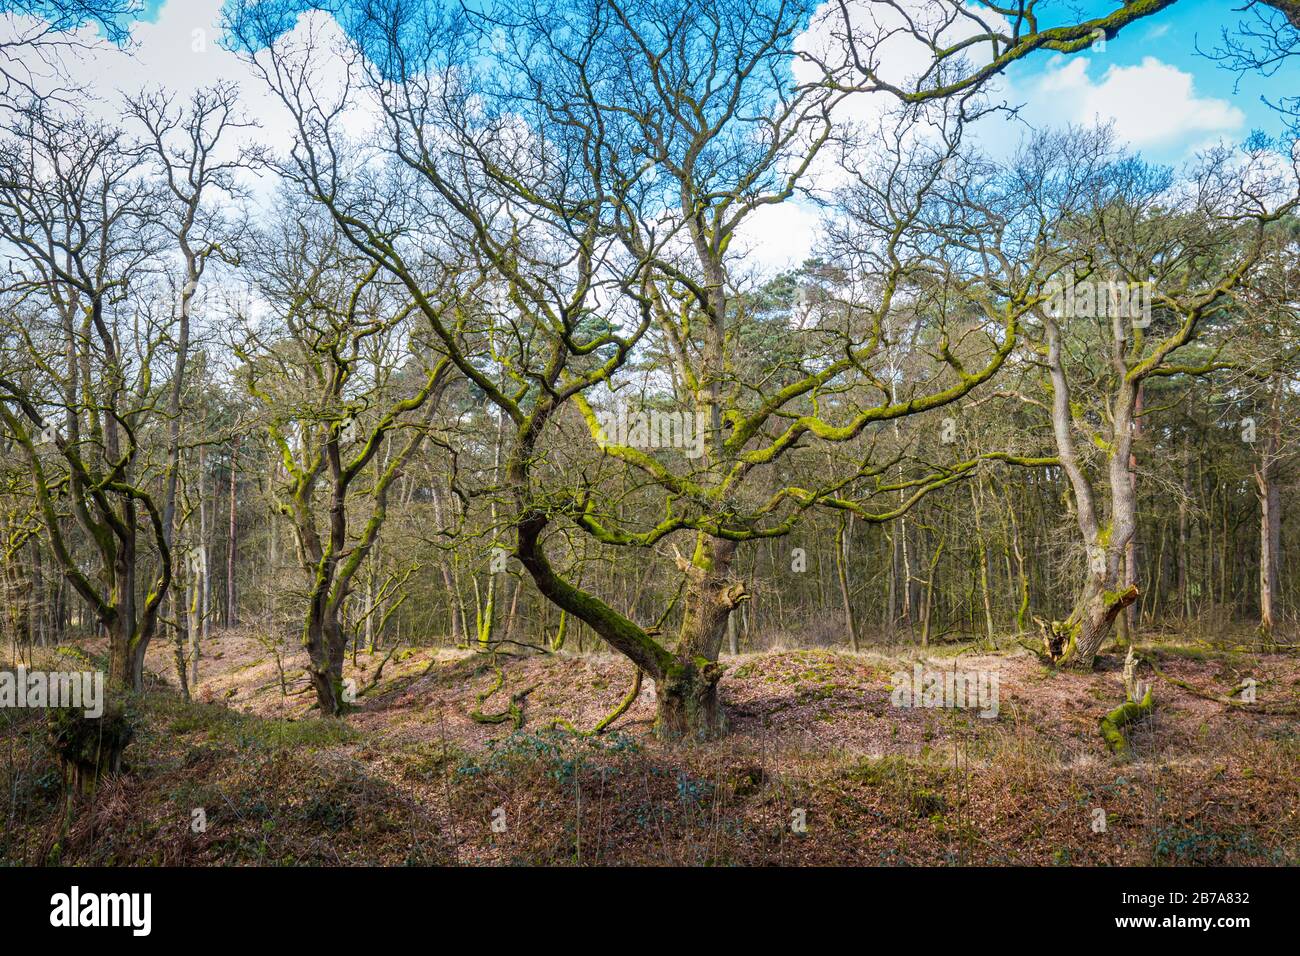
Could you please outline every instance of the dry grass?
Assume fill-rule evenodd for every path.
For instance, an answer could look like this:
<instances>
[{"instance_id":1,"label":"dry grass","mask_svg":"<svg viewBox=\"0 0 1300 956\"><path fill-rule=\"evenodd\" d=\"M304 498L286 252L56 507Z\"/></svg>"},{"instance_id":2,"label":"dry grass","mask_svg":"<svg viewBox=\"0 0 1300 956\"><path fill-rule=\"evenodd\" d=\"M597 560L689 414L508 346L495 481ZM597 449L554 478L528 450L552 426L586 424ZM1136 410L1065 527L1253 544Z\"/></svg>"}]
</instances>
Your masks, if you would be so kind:
<instances>
[{"instance_id":1,"label":"dry grass","mask_svg":"<svg viewBox=\"0 0 1300 956\"><path fill-rule=\"evenodd\" d=\"M468 714L497 678L488 660L474 654L423 649L396 654L346 721L313 718L309 694L281 695L275 664L249 635L229 631L211 644L197 703L187 704L163 686L135 703L139 729L124 775L102 786L92 803L67 814L58 771L42 744L42 721L30 712L0 711L0 780L6 799L0 857L8 861L135 864L829 864L1294 864L1300 861L1300 749L1295 720L1226 706L1157 680L1158 715L1133 733L1134 760L1117 763L1095 730L1098 717L1123 697L1117 659L1106 658L1094 674L1052 673L1024 651L989 654L950 649L924 666L998 671L1001 709L995 720L949 709L900 709L890 705L890 675L912 667L913 651L848 655L822 650L777 651L735 658L721 686L733 731L720 743L667 745L650 737L654 684L606 736L586 737L551 728L558 719L589 728L622 698L632 674L625 660L603 655L503 659L506 686L483 703L483 711L501 710L512 690L531 685L524 729L474 722ZM1161 651L1161 669L1191 685L1222 693L1248 675L1258 680L1260 701L1300 700L1300 664L1294 655L1171 645ZM381 659L364 655L346 674L367 688ZM157 673L168 673L166 648L149 657ZM205 833L190 826L197 807L207 814Z\"/></svg>"}]
</instances>

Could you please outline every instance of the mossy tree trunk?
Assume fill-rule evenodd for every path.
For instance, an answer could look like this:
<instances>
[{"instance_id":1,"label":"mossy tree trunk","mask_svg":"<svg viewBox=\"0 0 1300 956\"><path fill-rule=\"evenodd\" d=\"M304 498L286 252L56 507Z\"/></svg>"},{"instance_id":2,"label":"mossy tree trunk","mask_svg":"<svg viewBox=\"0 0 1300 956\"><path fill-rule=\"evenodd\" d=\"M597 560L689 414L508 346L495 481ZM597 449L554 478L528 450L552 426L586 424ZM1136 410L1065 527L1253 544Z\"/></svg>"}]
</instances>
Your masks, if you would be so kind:
<instances>
[{"instance_id":1,"label":"mossy tree trunk","mask_svg":"<svg viewBox=\"0 0 1300 956\"><path fill-rule=\"evenodd\" d=\"M1054 622L1048 637L1048 655L1058 663L1090 671L1096 655L1119 614L1138 597L1138 587L1123 584L1126 550L1136 531L1136 488L1129 469L1141 377L1121 376L1111 407L1112 425L1107 436L1093 439L1106 453L1105 512L1099 510L1091 481L1085 472L1075 441L1075 433L1087 426L1078 419L1062 357L1062 333L1054 317L1047 316L1044 323L1048 341L1047 360L1052 392L1052 425L1060 463L1070 483L1080 535L1085 546L1086 563L1084 577L1071 614L1064 622ZM1124 348L1123 332L1117 330L1114 346L1118 354ZM1101 513L1108 513L1109 521L1102 521Z\"/></svg>"},{"instance_id":2,"label":"mossy tree trunk","mask_svg":"<svg viewBox=\"0 0 1300 956\"><path fill-rule=\"evenodd\" d=\"M1082 670L1091 670L1097 653L1122 611L1136 600L1139 592L1134 585L1124 588L1108 587L1104 576L1091 573L1072 613L1061 629L1066 640L1055 656L1058 663Z\"/></svg>"},{"instance_id":3,"label":"mossy tree trunk","mask_svg":"<svg viewBox=\"0 0 1300 956\"><path fill-rule=\"evenodd\" d=\"M345 633L338 619L338 608L331 612L328 593L315 595L309 608L304 627L303 642L309 658L308 671L322 714L337 715L343 711L344 701L343 667L346 641Z\"/></svg>"},{"instance_id":4,"label":"mossy tree trunk","mask_svg":"<svg viewBox=\"0 0 1300 956\"><path fill-rule=\"evenodd\" d=\"M717 693L717 684L723 672L722 664L699 657L693 660L677 660L656 681L656 702L655 733L664 740L706 740L719 738L726 730L726 718Z\"/></svg>"},{"instance_id":5,"label":"mossy tree trunk","mask_svg":"<svg viewBox=\"0 0 1300 956\"><path fill-rule=\"evenodd\" d=\"M421 443L447 383L450 363L444 358L427 370L419 390L386 406L379 418L351 443L345 441L345 420L341 417L320 420L301 442L291 442L278 422L267 425L269 436L281 451L281 460L288 475L286 499L279 508L292 521L302 570L307 582L307 609L303 618L302 642L309 658L308 671L322 714L333 716L344 712L343 669L347 637L343 613L356 575L370 555L387 518L388 495L393 483ZM322 405L339 404L352 364L325 347L303 353L326 385ZM355 531L353 486L366 471L391 433L409 427L409 435L374 472L373 484L366 490L373 503L363 525ZM326 485L327 519L322 528L317 519L318 485ZM258 382L252 382L251 391L265 402L270 398ZM359 281L360 290L373 278L373 270ZM370 334L363 327L349 330L350 335ZM421 421L409 421L407 415L420 411Z\"/></svg>"},{"instance_id":6,"label":"mossy tree trunk","mask_svg":"<svg viewBox=\"0 0 1300 956\"><path fill-rule=\"evenodd\" d=\"M109 682L112 686L138 693L143 691L144 660L146 651L156 632L157 617L162 595L158 589L148 595L143 610L138 605L136 582L136 551L134 534L126 534L119 540L113 565L112 602L99 617L109 633ZM134 522L136 508L129 506L125 509L127 521ZM170 586L170 551L163 572ZM158 544L163 544L162 531L157 527Z\"/></svg>"},{"instance_id":7,"label":"mossy tree trunk","mask_svg":"<svg viewBox=\"0 0 1300 956\"><path fill-rule=\"evenodd\" d=\"M688 577L683 616L674 662L665 673L656 676L656 732L665 739L713 739L725 732L726 719L717 694L717 684L724 670L717 662L732 612L750 597L744 585L730 575L737 547L734 541L701 535L691 560L679 559L679 565Z\"/></svg>"}]
</instances>

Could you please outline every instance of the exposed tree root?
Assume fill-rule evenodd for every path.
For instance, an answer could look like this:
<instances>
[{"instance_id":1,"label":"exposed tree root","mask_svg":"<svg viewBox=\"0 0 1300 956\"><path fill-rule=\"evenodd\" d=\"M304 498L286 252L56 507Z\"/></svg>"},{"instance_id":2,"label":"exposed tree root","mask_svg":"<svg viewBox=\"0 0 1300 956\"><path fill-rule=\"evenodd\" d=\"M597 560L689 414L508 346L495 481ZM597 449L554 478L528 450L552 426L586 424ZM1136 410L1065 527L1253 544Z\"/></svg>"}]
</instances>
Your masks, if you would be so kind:
<instances>
[{"instance_id":1,"label":"exposed tree root","mask_svg":"<svg viewBox=\"0 0 1300 956\"><path fill-rule=\"evenodd\" d=\"M1033 654L1043 665L1054 666L1054 662L1049 655L1047 648L1048 643L1045 632L1042 644L1036 645L1017 636L1014 643ZM1034 620L1039 623L1040 629L1044 629L1047 623L1035 616Z\"/></svg>"},{"instance_id":2,"label":"exposed tree root","mask_svg":"<svg viewBox=\"0 0 1300 956\"><path fill-rule=\"evenodd\" d=\"M1146 663L1158 677L1196 696L1222 704L1255 712L1262 715L1277 716L1295 715L1300 714L1300 704L1289 704L1271 705L1237 699L1200 688L1167 674L1158 667L1152 655L1145 653L1139 653L1139 659Z\"/></svg>"},{"instance_id":3,"label":"exposed tree root","mask_svg":"<svg viewBox=\"0 0 1300 956\"><path fill-rule=\"evenodd\" d=\"M1048 621L1034 614L1032 618L1039 628L1042 644L1041 648L1033 648L1026 644L1022 644L1036 653L1047 663L1054 665L1063 657L1066 649L1070 642L1070 630L1067 622L1056 620Z\"/></svg>"},{"instance_id":4,"label":"exposed tree root","mask_svg":"<svg viewBox=\"0 0 1300 956\"><path fill-rule=\"evenodd\" d=\"M631 687L620 703L605 717L600 721L589 731L583 731L574 726L570 721L559 719L552 722L551 727L563 729L578 736L593 736L601 734L615 721L626 712L639 696L642 686L643 672L640 668L636 668Z\"/></svg>"},{"instance_id":5,"label":"exposed tree root","mask_svg":"<svg viewBox=\"0 0 1300 956\"><path fill-rule=\"evenodd\" d=\"M1127 758L1130 754L1129 743L1123 731L1126 726L1151 714L1156 709L1152 690L1148 688L1140 703L1128 700L1101 718L1099 722L1099 730L1114 755Z\"/></svg>"},{"instance_id":6,"label":"exposed tree root","mask_svg":"<svg viewBox=\"0 0 1300 956\"><path fill-rule=\"evenodd\" d=\"M484 702L499 691L505 685L505 671L493 661L493 666L497 675L497 680L491 688L477 696L477 707L468 714L475 722L483 724L498 724L512 721L516 730L523 728L525 721L524 705L526 697L539 685L534 684L512 694L506 710L493 714L484 713L481 709Z\"/></svg>"},{"instance_id":7,"label":"exposed tree root","mask_svg":"<svg viewBox=\"0 0 1300 956\"><path fill-rule=\"evenodd\" d=\"M397 641L380 663L373 676L367 685L358 692L357 696L361 697L366 695L371 691L379 684L383 670L386 665L392 658L400 646L400 641Z\"/></svg>"},{"instance_id":8,"label":"exposed tree root","mask_svg":"<svg viewBox=\"0 0 1300 956\"><path fill-rule=\"evenodd\" d=\"M616 720L627 711L639 696L642 684L643 672L639 667L635 672L632 685L625 697L616 708L593 728L593 733L598 734L602 733Z\"/></svg>"}]
</instances>

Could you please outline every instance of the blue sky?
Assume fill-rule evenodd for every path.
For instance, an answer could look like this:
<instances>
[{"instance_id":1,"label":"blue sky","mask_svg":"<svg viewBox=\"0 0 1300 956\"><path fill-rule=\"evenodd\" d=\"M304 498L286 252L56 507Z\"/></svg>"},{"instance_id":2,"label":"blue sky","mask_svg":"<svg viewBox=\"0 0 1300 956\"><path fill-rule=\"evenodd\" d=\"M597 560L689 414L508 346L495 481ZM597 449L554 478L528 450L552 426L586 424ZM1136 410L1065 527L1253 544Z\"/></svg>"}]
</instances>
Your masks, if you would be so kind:
<instances>
[{"instance_id":1,"label":"blue sky","mask_svg":"<svg viewBox=\"0 0 1300 956\"><path fill-rule=\"evenodd\" d=\"M1300 90L1300 62L1292 62L1270 78L1253 74L1240 78L1196 52L1198 44L1204 50L1214 49L1224 28L1232 29L1246 15L1233 9L1241 4L1215 0L1178 0L1170 8L1132 25L1106 44L1106 50L1083 55L1094 61L1089 76L1098 82L1111 67L1134 67L1151 57L1193 76L1195 93L1200 97L1226 101L1244 114L1243 135L1254 128L1277 134L1284 128L1278 115L1261 101L1261 94L1273 98ZM1013 67L1007 75L1017 89L1026 88L1049 72L1060 58L1041 53ZM1054 21L1077 9L1086 17L1100 16L1117 5L1106 0L1074 0L1059 5ZM142 19L154 23L167 0L144 0ZM1178 148L1161 148L1162 158L1168 160Z\"/></svg>"},{"instance_id":2,"label":"blue sky","mask_svg":"<svg viewBox=\"0 0 1300 956\"><path fill-rule=\"evenodd\" d=\"M1196 51L1198 46L1208 52L1217 47L1222 29L1232 29L1245 15L1232 8L1243 5L1219 0L1179 0L1172 7L1132 25L1106 44L1106 51L1083 54L1089 61L1088 75L1095 83L1101 80L1107 70L1138 67L1151 57L1192 77L1194 95L1201 99L1222 101L1243 113L1239 139L1255 128L1277 136L1285 127L1279 115L1260 100L1263 94L1273 100L1300 92L1300 62L1293 61L1270 78L1253 74L1240 78ZM1017 89L1027 89L1060 65L1062 57L1036 56L1013 67L1007 75ZM1156 161L1175 161L1188 147L1204 137L1191 130L1178 141L1142 149L1145 155ZM1099 16L1115 5L1091 0L1080 5L1086 16ZM1045 111L1047 102L1038 106Z\"/></svg>"},{"instance_id":3,"label":"blue sky","mask_svg":"<svg viewBox=\"0 0 1300 956\"><path fill-rule=\"evenodd\" d=\"M1300 61L1270 77L1248 76L1241 81L1195 50L1213 48L1223 27L1234 27L1240 17L1229 0L1179 0L1171 8L1132 25L1101 49L1068 56L1037 54L1011 68L1001 82L1003 97L1012 104L1024 104L1023 119L1038 127L1113 121L1121 138L1148 161L1178 166L1207 144L1223 141L1240 144L1255 128L1276 136L1285 127L1281 118L1260 101L1261 92L1275 98L1300 93ZM239 83L249 114L263 122L258 135L274 149L287 149L290 129L278 105L243 62L218 42L221 0L145 0L145 12L135 30L137 43L131 57L117 52L81 57L72 66L73 72L113 103L114 94L157 83L180 93L221 79ZM816 211L796 201L767 208L755 225L755 258L771 270L799 263L810 252L818 227ZM977 136L995 154L1012 147L1024 132L1023 126L990 126ZM1114 4L1090 0L1080 4L1085 18L1113 9ZM1058 11L1079 10L1080 5L1059 4Z\"/></svg>"}]
</instances>

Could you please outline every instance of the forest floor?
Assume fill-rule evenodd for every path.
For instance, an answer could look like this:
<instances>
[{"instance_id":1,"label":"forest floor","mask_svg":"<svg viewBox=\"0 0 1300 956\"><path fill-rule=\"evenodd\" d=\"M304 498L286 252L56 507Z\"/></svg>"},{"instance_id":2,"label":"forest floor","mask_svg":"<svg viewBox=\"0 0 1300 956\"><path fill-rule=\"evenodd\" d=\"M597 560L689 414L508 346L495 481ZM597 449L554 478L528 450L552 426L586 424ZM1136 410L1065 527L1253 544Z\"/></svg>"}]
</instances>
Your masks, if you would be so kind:
<instances>
[{"instance_id":1,"label":"forest floor","mask_svg":"<svg viewBox=\"0 0 1300 956\"><path fill-rule=\"evenodd\" d=\"M1155 715L1130 730L1131 757L1113 757L1098 731L1098 719L1125 699L1119 655L1104 654L1095 673L1056 672L1016 645L993 652L968 645L880 648L856 655L819 649L778 650L729 658L720 688L731 730L721 742L666 744L650 735L655 684L647 680L636 703L601 736L582 735L618 704L631 684L631 665L611 655L497 657L420 647L360 657L344 671L359 691L356 709L344 719L316 718L299 659L286 660L285 695L274 658L248 632L216 630L206 647L195 701L186 703L175 690L170 648L160 642L149 651L153 687L132 705L137 728L123 773L103 784L92 799L67 814L60 771L45 745L40 711L0 710L0 862L96 864L888 864L1167 865L1300 863L1300 656L1255 648L1166 641L1142 645L1169 678L1223 696L1249 677L1257 682L1257 706L1234 706L1201 696L1145 670L1158 700ZM998 716L969 709L896 707L891 702L892 677L919 662L926 669L998 674ZM102 662L103 646L94 643L38 652L31 665L64 670ZM523 691L523 727L471 718L505 712L512 696Z\"/></svg>"}]
</instances>

